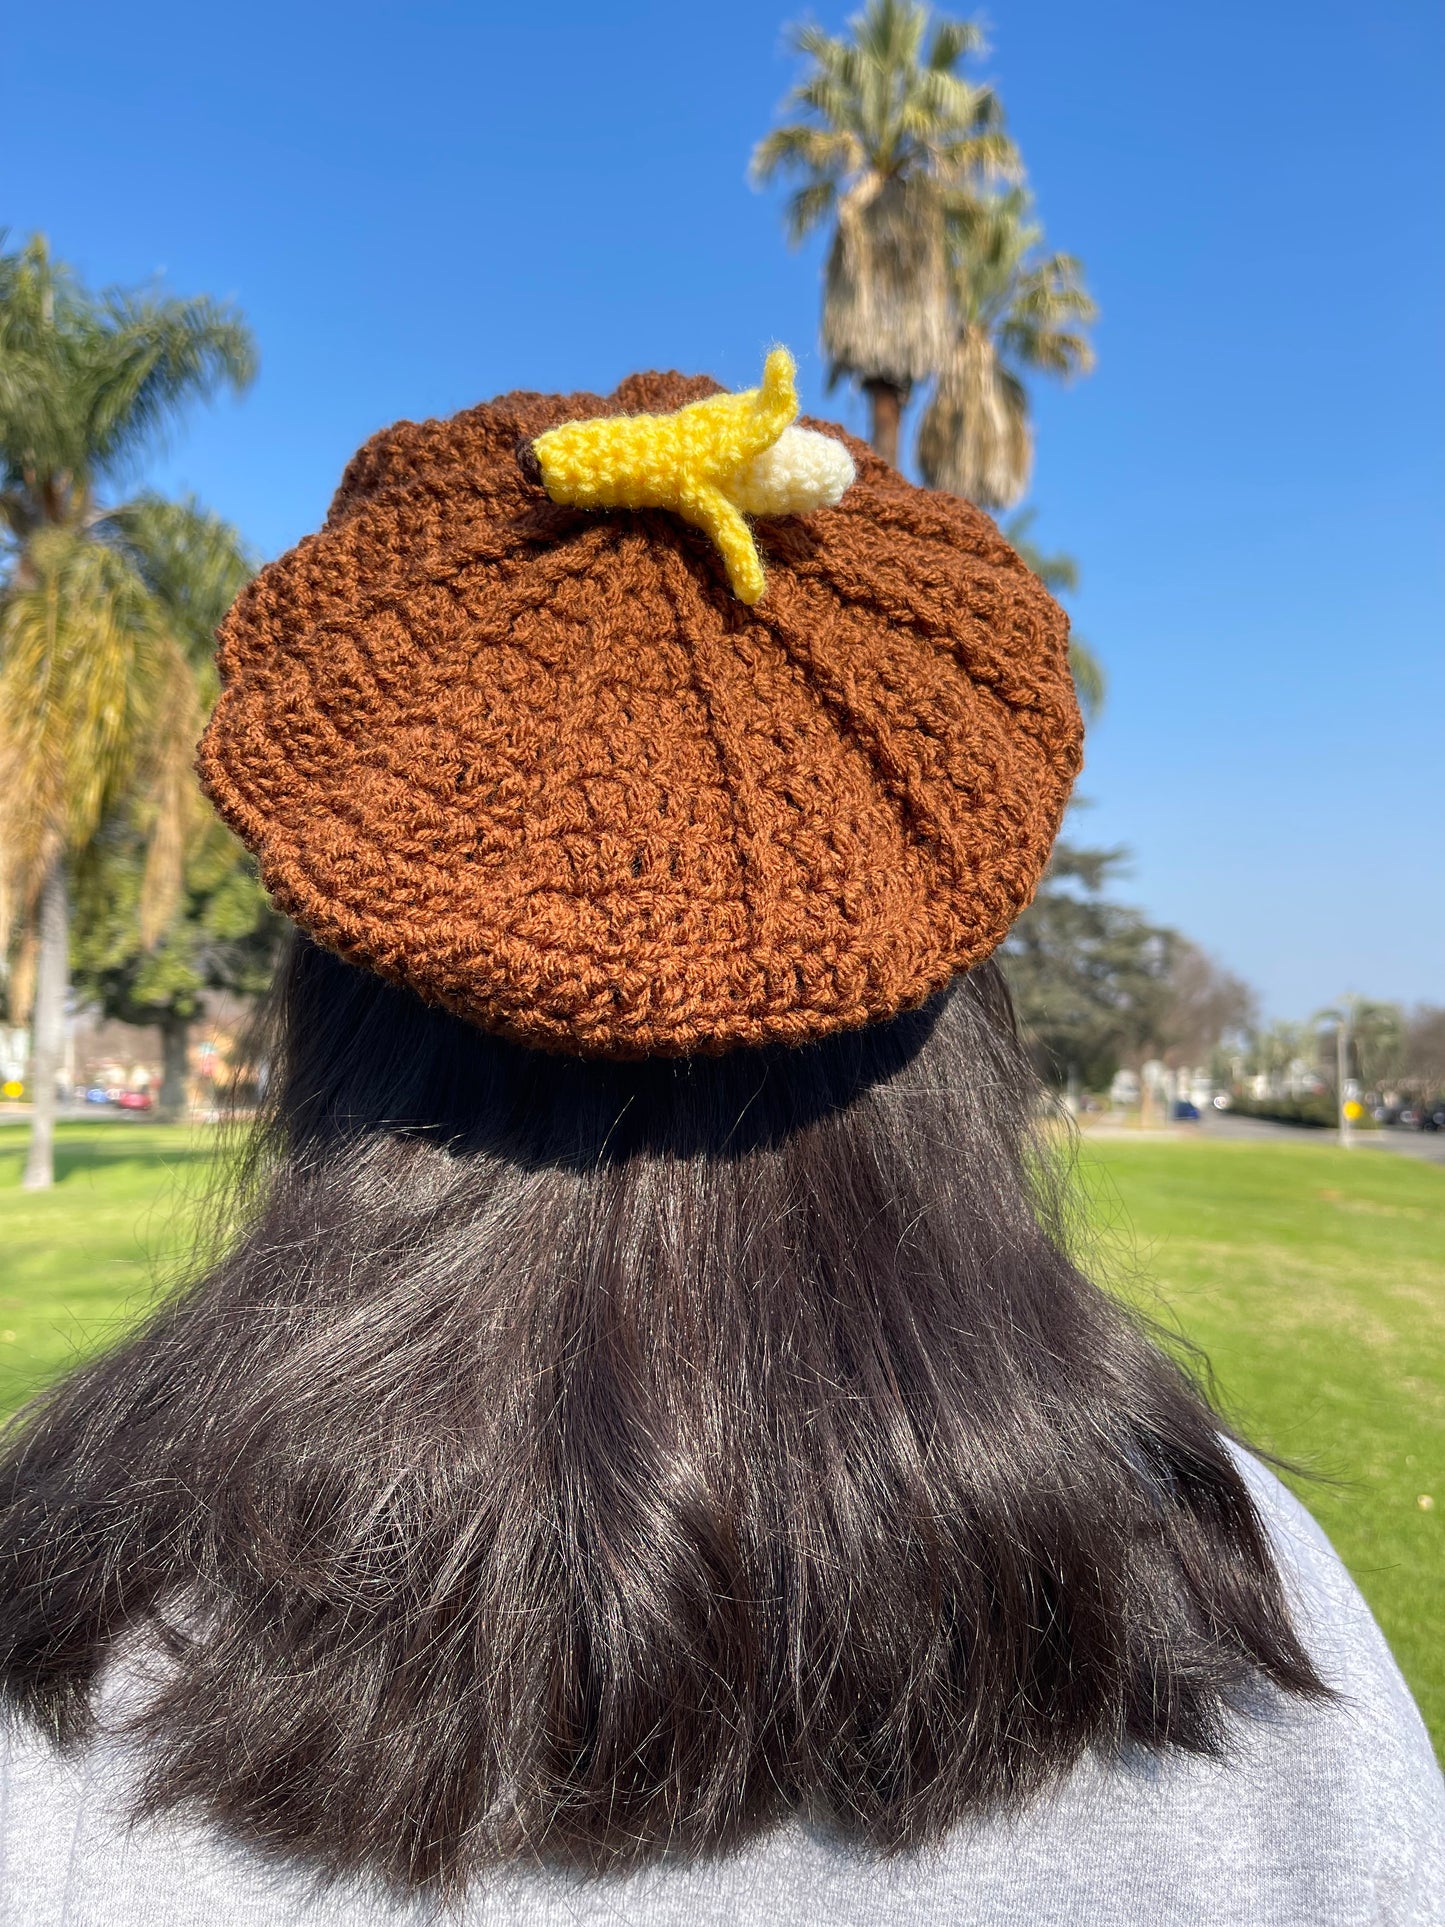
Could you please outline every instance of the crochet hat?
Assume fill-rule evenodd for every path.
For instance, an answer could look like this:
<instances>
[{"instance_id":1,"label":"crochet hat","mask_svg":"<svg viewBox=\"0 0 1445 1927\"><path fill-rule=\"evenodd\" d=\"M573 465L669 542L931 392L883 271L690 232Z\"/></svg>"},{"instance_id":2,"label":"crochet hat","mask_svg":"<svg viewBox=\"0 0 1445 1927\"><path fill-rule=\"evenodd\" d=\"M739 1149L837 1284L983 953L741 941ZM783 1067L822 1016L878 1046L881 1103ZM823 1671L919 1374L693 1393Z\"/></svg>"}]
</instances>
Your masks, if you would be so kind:
<instances>
[{"instance_id":1,"label":"crochet hat","mask_svg":"<svg viewBox=\"0 0 1445 1927\"><path fill-rule=\"evenodd\" d=\"M320 943L489 1031L548 1050L621 1058L808 1040L914 1006L994 949L1037 886L1081 758L1081 724L1066 658L1067 618L986 517L959 498L916 488L834 424L793 425L792 363L775 351L760 389L727 396L710 379L639 373L609 396L512 393L443 422L401 423L371 439L350 462L323 529L259 574L220 630L222 693L198 754L203 787L248 847L278 904Z\"/></svg>"}]
</instances>

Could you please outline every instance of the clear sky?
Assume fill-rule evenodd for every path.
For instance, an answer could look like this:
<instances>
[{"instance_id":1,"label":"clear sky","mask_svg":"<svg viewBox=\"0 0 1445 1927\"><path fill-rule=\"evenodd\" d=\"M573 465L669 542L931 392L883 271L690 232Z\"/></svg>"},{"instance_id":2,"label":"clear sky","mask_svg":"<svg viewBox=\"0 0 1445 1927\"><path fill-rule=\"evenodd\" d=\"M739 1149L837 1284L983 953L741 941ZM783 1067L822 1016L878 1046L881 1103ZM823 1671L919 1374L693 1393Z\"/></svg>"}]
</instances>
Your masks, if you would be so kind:
<instances>
[{"instance_id":1,"label":"clear sky","mask_svg":"<svg viewBox=\"0 0 1445 1927\"><path fill-rule=\"evenodd\" d=\"M1091 738L1081 831L1135 853L1124 892L1256 983L1271 1014L1299 1016L1343 991L1445 1002L1445 408L1442 219L1445 13L1436 0L1175 5L1152 0L992 0L986 73L999 85L1053 244L1081 254L1102 309L1098 373L1072 390L1040 393L1035 536L1081 562L1074 616L1111 675L1109 708ZM774 339L800 353L806 405L862 428L856 397L825 397L816 345L819 250L787 251L772 198L748 188L745 161L790 83L786 0L731 0L724 6L556 0L544 7L255 0L244 7L75 3L9 9L0 68L7 151L0 214L14 236L39 227L88 278L234 296L259 335L263 373L244 402L216 407L170 451L156 479L195 491L272 555L317 524L351 449L389 419L451 411L509 387L606 389L635 367L675 366L747 385ZM831 29L850 9L811 9Z\"/></svg>"}]
</instances>

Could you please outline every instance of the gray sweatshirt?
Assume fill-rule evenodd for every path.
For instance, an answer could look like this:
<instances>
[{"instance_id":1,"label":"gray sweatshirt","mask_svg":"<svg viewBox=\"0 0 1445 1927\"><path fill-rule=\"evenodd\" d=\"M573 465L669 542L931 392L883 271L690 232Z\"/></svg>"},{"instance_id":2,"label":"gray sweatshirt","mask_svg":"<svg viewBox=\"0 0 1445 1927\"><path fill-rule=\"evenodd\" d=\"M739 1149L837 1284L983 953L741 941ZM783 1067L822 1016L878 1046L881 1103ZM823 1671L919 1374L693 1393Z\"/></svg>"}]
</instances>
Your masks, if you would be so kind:
<instances>
[{"instance_id":1,"label":"gray sweatshirt","mask_svg":"<svg viewBox=\"0 0 1445 1927\"><path fill-rule=\"evenodd\" d=\"M1244 1467L1269 1522L1308 1645L1343 1702L1323 1708L1276 1700L1238 1726L1226 1762L1147 1756L1089 1766L1015 1820L962 1827L937 1851L878 1863L793 1825L727 1860L594 1882L516 1869L481 1886L450 1916L426 1902L398 1903L356 1888L317 1890L299 1869L267 1861L199 1826L174 1819L131 1826L124 1816L120 1755L103 1741L80 1759L59 1759L34 1735L14 1732L0 1742L0 1918L3 1927L426 1927L746 1927L788 1923L838 1927L1309 1927L1445 1927L1445 1787L1420 1718L1369 1611L1319 1529L1280 1484L1251 1461Z\"/></svg>"}]
</instances>

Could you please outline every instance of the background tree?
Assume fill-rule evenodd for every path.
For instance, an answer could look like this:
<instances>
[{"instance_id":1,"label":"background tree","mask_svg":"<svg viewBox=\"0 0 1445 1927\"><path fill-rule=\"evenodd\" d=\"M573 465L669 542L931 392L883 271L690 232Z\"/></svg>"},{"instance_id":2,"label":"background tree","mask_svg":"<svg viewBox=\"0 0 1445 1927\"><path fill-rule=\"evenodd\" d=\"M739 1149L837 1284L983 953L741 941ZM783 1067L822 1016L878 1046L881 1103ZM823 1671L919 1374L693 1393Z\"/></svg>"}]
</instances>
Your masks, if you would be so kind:
<instances>
[{"instance_id":1,"label":"background tree","mask_svg":"<svg viewBox=\"0 0 1445 1927\"><path fill-rule=\"evenodd\" d=\"M1242 1047L1257 1021L1258 999L1251 985L1222 966L1188 938L1171 933L1167 974L1168 996L1159 1016L1155 1045L1166 1063L1178 1069L1209 1065L1221 1048L1234 1041Z\"/></svg>"},{"instance_id":2,"label":"background tree","mask_svg":"<svg viewBox=\"0 0 1445 1927\"><path fill-rule=\"evenodd\" d=\"M1107 891L1126 858L1125 851L1092 849L1061 841L1034 901L1015 924L1000 953L1025 1040L1043 1077L1059 1085L1074 1076L1089 1090L1105 1089L1120 1066L1153 1055L1181 1068L1212 1064L1223 1045L1236 1038L1242 1046L1256 1015L1254 990L1176 930L1150 922L1138 909L1116 902Z\"/></svg>"},{"instance_id":3,"label":"background tree","mask_svg":"<svg viewBox=\"0 0 1445 1927\"><path fill-rule=\"evenodd\" d=\"M1046 553L1033 541L1030 532L1035 512L1031 509L1014 517L1004 528L1004 534L1028 566L1055 596L1062 597L1076 590L1079 578L1078 565L1074 558L1062 552ZM1102 708L1107 688L1107 679L1101 662L1090 644L1071 627L1069 646L1070 666L1085 722L1093 722Z\"/></svg>"},{"instance_id":4,"label":"background tree","mask_svg":"<svg viewBox=\"0 0 1445 1927\"><path fill-rule=\"evenodd\" d=\"M185 1113L191 1026L204 1015L207 992L223 992L245 1000L260 995L269 984L284 925L260 884L252 858L218 820L212 817L188 851L181 902L157 942L142 939L141 903L145 858L144 841L127 826L114 826L92 845L75 878L76 910L72 949L76 993L111 1019L161 1030L163 1072L157 1112L162 1119L180 1118Z\"/></svg>"},{"instance_id":5,"label":"background tree","mask_svg":"<svg viewBox=\"0 0 1445 1927\"><path fill-rule=\"evenodd\" d=\"M201 704L187 643L188 589L174 571L187 550L205 554L213 530L197 527L193 545L176 539L192 508L126 500L120 491L142 457L189 404L247 384L255 368L251 336L236 313L210 301L86 289L37 236L18 251L0 253L0 752L0 790L7 802L0 824L0 956L20 945L20 995L12 986L11 1008L32 1004L32 1136L23 1183L37 1189L53 1179L53 1123L69 970L70 873L111 816L134 810L148 831L140 913L148 935L159 935L179 894L195 796L188 772Z\"/></svg>"},{"instance_id":6,"label":"background tree","mask_svg":"<svg viewBox=\"0 0 1445 1927\"><path fill-rule=\"evenodd\" d=\"M986 199L965 193L947 196L944 236L952 337L940 362L937 382L919 427L918 462L926 481L993 511L1010 507L1024 494L1032 469L1034 444L1025 376L1044 373L1064 380L1091 370L1094 354L1083 329L1098 313L1083 284L1082 265L1071 254L1041 254L1042 227L1031 219L1031 201L1020 187Z\"/></svg>"},{"instance_id":7,"label":"background tree","mask_svg":"<svg viewBox=\"0 0 1445 1927\"><path fill-rule=\"evenodd\" d=\"M1125 858L1120 850L1088 850L1063 842L1056 846L1045 884L1011 931L999 953L1025 1040L1041 1074L1056 1085L1075 1075L1087 1089L1105 1089L1123 1060L1154 1046L1170 1002L1174 932L1148 922L1139 911L1111 900L1105 890Z\"/></svg>"},{"instance_id":8,"label":"background tree","mask_svg":"<svg viewBox=\"0 0 1445 1927\"><path fill-rule=\"evenodd\" d=\"M1246 1055L1246 1064L1251 1073L1264 1076L1272 1086L1284 1085L1293 1077L1296 1065L1312 1065L1316 1055L1317 1039L1308 1026L1285 1020L1280 1020L1252 1033Z\"/></svg>"},{"instance_id":9,"label":"background tree","mask_svg":"<svg viewBox=\"0 0 1445 1927\"><path fill-rule=\"evenodd\" d=\"M76 992L112 1018L161 1030L163 1072L158 1111L166 1119L184 1114L191 1025L203 1015L207 991L223 991L242 998L258 995L268 983L282 924L260 885L254 863L237 839L203 806L186 846L179 903L158 935L147 889L158 827L162 832L191 813L177 807L144 806L110 820L76 867L72 963ZM189 662L201 708L208 711L219 691L214 656L214 631L257 564L232 527L188 500L177 504L146 495L114 516L121 539L134 545ZM195 796L189 740L176 778Z\"/></svg>"},{"instance_id":10,"label":"background tree","mask_svg":"<svg viewBox=\"0 0 1445 1927\"><path fill-rule=\"evenodd\" d=\"M1352 996L1340 1006L1318 1012L1311 1023L1318 1036L1318 1057L1325 1083L1334 1085L1339 1077L1338 1034L1342 1022L1347 1028L1346 1077L1357 1077L1366 1090L1375 1090L1399 1076L1404 1060L1405 1020L1398 1004Z\"/></svg>"},{"instance_id":11,"label":"background tree","mask_svg":"<svg viewBox=\"0 0 1445 1927\"><path fill-rule=\"evenodd\" d=\"M832 381L847 376L870 396L872 445L885 460L897 464L900 416L914 385L936 374L948 344L948 281L944 231L944 196L977 192L982 181L1016 173L1018 161L993 90L965 79L957 69L984 44L977 24L932 16L929 7L906 0L871 0L842 37L830 36L814 25L793 29L793 45L812 65L783 106L801 116L770 132L753 153L752 173L761 184L784 172L806 177L787 202L787 232L795 244L828 219L835 223L825 271L822 336Z\"/></svg>"},{"instance_id":12,"label":"background tree","mask_svg":"<svg viewBox=\"0 0 1445 1927\"><path fill-rule=\"evenodd\" d=\"M1022 1030L1040 1074L1055 1084L1074 1076L1093 1089L1108 1084L1123 1058L1142 1042L1161 1003L1160 972L1166 967L1165 932L1107 897L1105 887L1127 858L1124 850L1091 848L1067 840L1058 844L1035 897L999 954ZM1032 509L1009 522L1004 533L1027 564L1055 595L1063 596L1077 588L1078 568L1072 556L1043 552L1031 538ZM1084 717L1092 723L1102 707L1107 687L1102 665L1086 641L1070 632L1070 664Z\"/></svg>"},{"instance_id":13,"label":"background tree","mask_svg":"<svg viewBox=\"0 0 1445 1927\"><path fill-rule=\"evenodd\" d=\"M1405 1026L1402 1053L1403 1063L1401 1078L1422 1096L1445 1093L1445 1007L1420 1005L1411 1012Z\"/></svg>"}]
</instances>

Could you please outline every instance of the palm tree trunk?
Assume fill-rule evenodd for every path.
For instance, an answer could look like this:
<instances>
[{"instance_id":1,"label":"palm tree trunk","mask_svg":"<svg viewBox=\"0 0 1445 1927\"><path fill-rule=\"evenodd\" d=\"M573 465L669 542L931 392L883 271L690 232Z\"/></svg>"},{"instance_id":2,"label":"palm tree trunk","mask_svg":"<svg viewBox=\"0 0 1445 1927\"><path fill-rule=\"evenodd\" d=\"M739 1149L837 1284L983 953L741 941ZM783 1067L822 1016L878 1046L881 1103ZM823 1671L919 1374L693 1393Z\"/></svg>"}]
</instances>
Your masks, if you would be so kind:
<instances>
[{"instance_id":1,"label":"palm tree trunk","mask_svg":"<svg viewBox=\"0 0 1445 1927\"><path fill-rule=\"evenodd\" d=\"M157 1114L159 1120L170 1122L184 1119L187 1107L189 1019L170 1009L162 1020L163 1072L158 1101Z\"/></svg>"},{"instance_id":2,"label":"palm tree trunk","mask_svg":"<svg viewBox=\"0 0 1445 1927\"><path fill-rule=\"evenodd\" d=\"M54 1180L54 1137L57 1108L56 1083L63 1059L65 1008L69 979L69 900L63 860L57 856L46 876L39 903L39 937L32 1026L31 1070L32 1128L22 1184L27 1191L49 1188Z\"/></svg>"},{"instance_id":3,"label":"palm tree trunk","mask_svg":"<svg viewBox=\"0 0 1445 1927\"><path fill-rule=\"evenodd\" d=\"M898 467L899 433L904 392L895 384L881 379L871 379L862 383L871 403L871 424L870 441L875 452L893 467Z\"/></svg>"}]
</instances>

